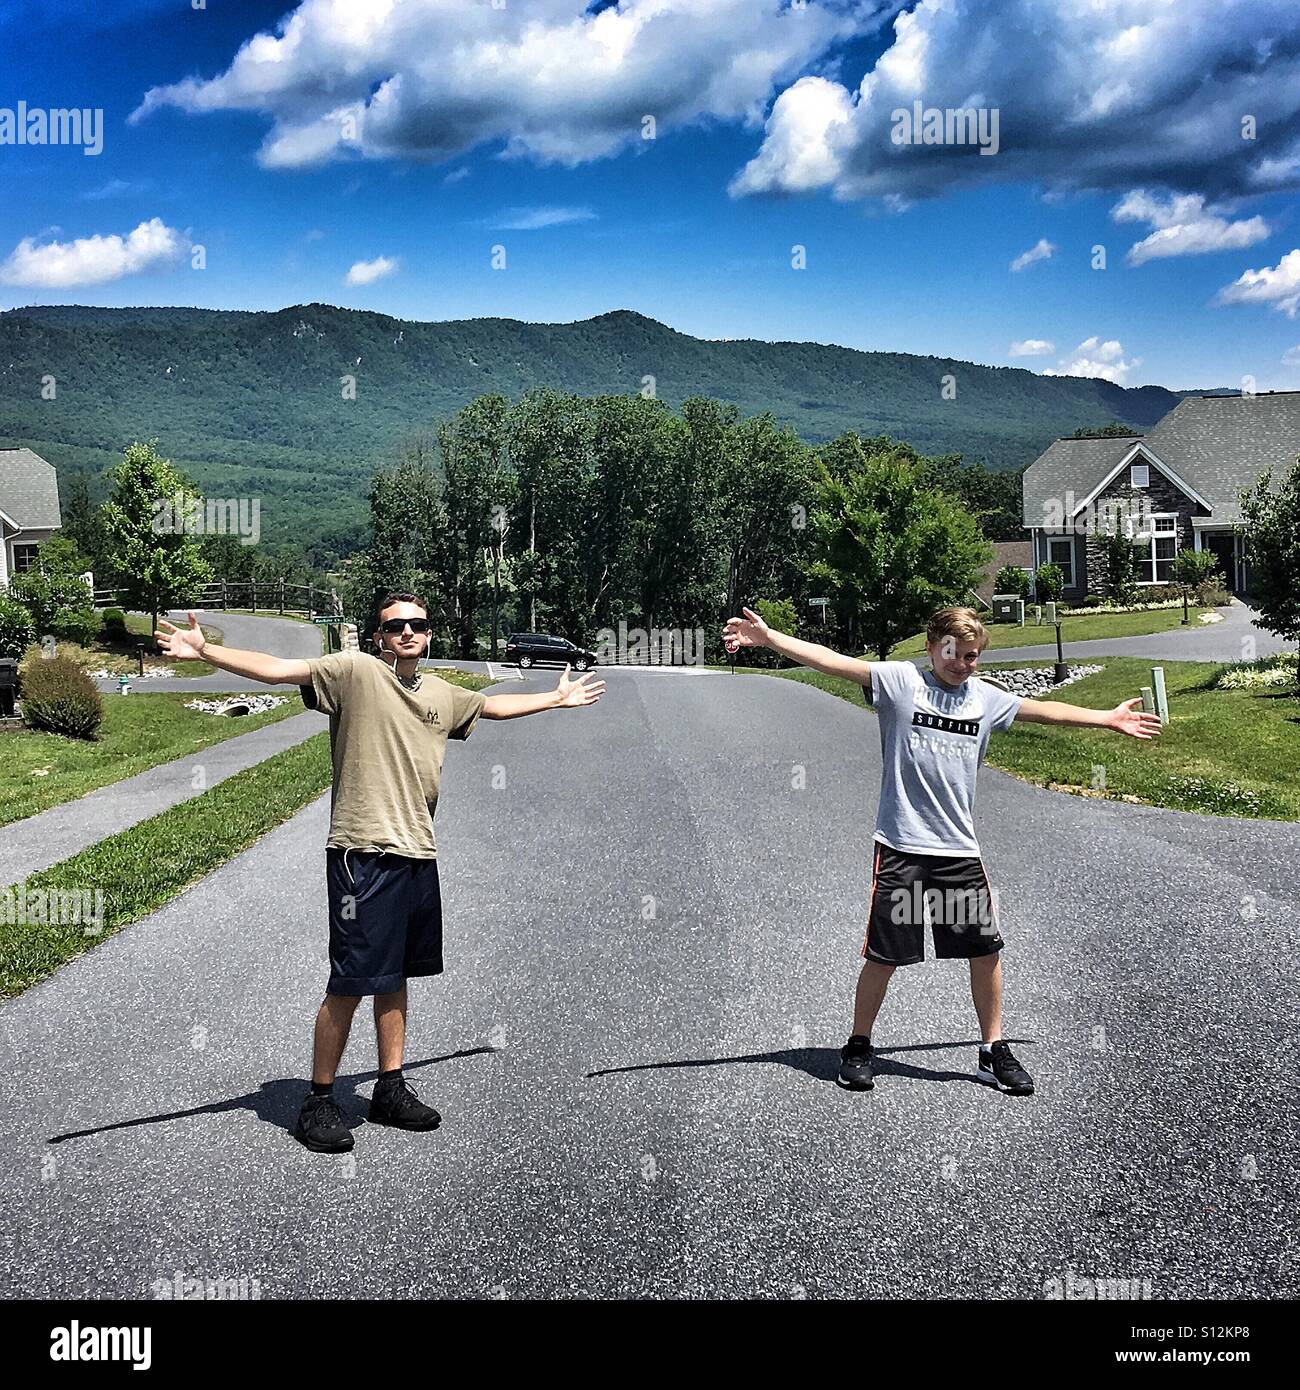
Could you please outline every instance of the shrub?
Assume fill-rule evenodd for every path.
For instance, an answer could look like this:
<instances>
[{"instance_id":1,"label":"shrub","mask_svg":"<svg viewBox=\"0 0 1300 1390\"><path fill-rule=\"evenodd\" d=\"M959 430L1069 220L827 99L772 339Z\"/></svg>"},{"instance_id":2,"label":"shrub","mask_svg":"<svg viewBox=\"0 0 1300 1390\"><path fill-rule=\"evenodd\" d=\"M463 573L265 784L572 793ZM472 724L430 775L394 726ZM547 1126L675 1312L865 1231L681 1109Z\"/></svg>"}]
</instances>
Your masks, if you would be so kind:
<instances>
[{"instance_id":1,"label":"shrub","mask_svg":"<svg viewBox=\"0 0 1300 1390\"><path fill-rule=\"evenodd\" d=\"M1030 591L1030 577L1023 569L1008 565L999 569L994 582L994 592L998 594L1008 594L1015 595L1023 599L1028 599Z\"/></svg>"},{"instance_id":2,"label":"shrub","mask_svg":"<svg viewBox=\"0 0 1300 1390\"><path fill-rule=\"evenodd\" d=\"M1137 601L1136 569L1132 541L1117 524L1111 530L1102 530L1098 538L1101 562L1101 592L1107 601L1116 605L1126 605Z\"/></svg>"},{"instance_id":3,"label":"shrub","mask_svg":"<svg viewBox=\"0 0 1300 1390\"><path fill-rule=\"evenodd\" d=\"M26 666L20 693L23 719L31 728L86 739L94 739L103 717L102 701L99 692L83 670L67 657L58 656L35 661Z\"/></svg>"},{"instance_id":4,"label":"shrub","mask_svg":"<svg viewBox=\"0 0 1300 1390\"><path fill-rule=\"evenodd\" d=\"M1178 586L1194 589L1214 578L1216 573L1217 556L1210 550L1199 551L1184 547L1177 553L1172 569L1174 579Z\"/></svg>"},{"instance_id":5,"label":"shrub","mask_svg":"<svg viewBox=\"0 0 1300 1390\"><path fill-rule=\"evenodd\" d=\"M753 608L771 628L794 635L797 625L797 614L792 599L765 600L756 598ZM776 667L784 664L784 658L769 648L748 650L749 664L767 667Z\"/></svg>"},{"instance_id":6,"label":"shrub","mask_svg":"<svg viewBox=\"0 0 1300 1390\"><path fill-rule=\"evenodd\" d=\"M120 608L110 608L103 611L103 626L108 636L113 640L121 640L127 636L126 618L125 613Z\"/></svg>"},{"instance_id":7,"label":"shrub","mask_svg":"<svg viewBox=\"0 0 1300 1390\"><path fill-rule=\"evenodd\" d=\"M1101 605L1103 601L1100 595L1093 593L1088 593L1083 600L1083 606L1089 608L1095 608Z\"/></svg>"},{"instance_id":8,"label":"shrub","mask_svg":"<svg viewBox=\"0 0 1300 1390\"><path fill-rule=\"evenodd\" d=\"M1207 580L1196 586L1196 602L1199 607L1217 607L1224 606L1231 602L1232 595L1226 589L1226 580L1222 573L1215 573Z\"/></svg>"},{"instance_id":9,"label":"shrub","mask_svg":"<svg viewBox=\"0 0 1300 1390\"><path fill-rule=\"evenodd\" d=\"M27 647L35 640L36 632L32 615L26 607L6 592L0 591L0 658L21 659Z\"/></svg>"},{"instance_id":10,"label":"shrub","mask_svg":"<svg viewBox=\"0 0 1300 1390\"><path fill-rule=\"evenodd\" d=\"M1045 564L1039 566L1035 572L1035 591L1040 602L1060 600L1064 585L1064 576L1062 568L1055 564Z\"/></svg>"},{"instance_id":11,"label":"shrub","mask_svg":"<svg viewBox=\"0 0 1300 1390\"><path fill-rule=\"evenodd\" d=\"M55 638L82 646L89 646L101 633L101 620L99 615L92 607L62 608L56 615L51 629Z\"/></svg>"}]
</instances>

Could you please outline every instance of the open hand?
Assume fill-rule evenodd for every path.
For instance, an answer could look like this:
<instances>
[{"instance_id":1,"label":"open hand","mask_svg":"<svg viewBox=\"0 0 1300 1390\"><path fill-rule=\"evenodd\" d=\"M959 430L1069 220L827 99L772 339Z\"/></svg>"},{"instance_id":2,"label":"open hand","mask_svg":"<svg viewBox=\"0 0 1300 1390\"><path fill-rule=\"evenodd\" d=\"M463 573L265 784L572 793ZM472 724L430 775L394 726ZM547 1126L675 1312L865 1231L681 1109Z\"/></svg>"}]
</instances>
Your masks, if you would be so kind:
<instances>
[{"instance_id":1,"label":"open hand","mask_svg":"<svg viewBox=\"0 0 1300 1390\"><path fill-rule=\"evenodd\" d=\"M733 617L728 620L723 630L723 644L728 653L733 653L740 647L756 647L768 645L769 627L758 613L746 607L741 610L745 616L741 618Z\"/></svg>"},{"instance_id":2,"label":"open hand","mask_svg":"<svg viewBox=\"0 0 1300 1390\"><path fill-rule=\"evenodd\" d=\"M206 640L194 612L190 611L188 615L190 627L185 630L179 629L165 619L159 619L159 631L155 631L155 641L164 654L176 660L201 659L206 645Z\"/></svg>"},{"instance_id":3,"label":"open hand","mask_svg":"<svg viewBox=\"0 0 1300 1390\"><path fill-rule=\"evenodd\" d=\"M603 680L595 681L594 674L589 672L574 680L570 679L570 666L566 664L564 671L560 678L557 688L561 696L560 707L578 707L595 703L604 692L605 684ZM594 681L590 686L588 681Z\"/></svg>"},{"instance_id":4,"label":"open hand","mask_svg":"<svg viewBox=\"0 0 1300 1390\"><path fill-rule=\"evenodd\" d=\"M1150 739L1160 735L1162 727L1159 715L1135 707L1140 706L1142 702L1141 696L1120 703L1110 714L1110 727L1123 734L1140 739Z\"/></svg>"}]
</instances>

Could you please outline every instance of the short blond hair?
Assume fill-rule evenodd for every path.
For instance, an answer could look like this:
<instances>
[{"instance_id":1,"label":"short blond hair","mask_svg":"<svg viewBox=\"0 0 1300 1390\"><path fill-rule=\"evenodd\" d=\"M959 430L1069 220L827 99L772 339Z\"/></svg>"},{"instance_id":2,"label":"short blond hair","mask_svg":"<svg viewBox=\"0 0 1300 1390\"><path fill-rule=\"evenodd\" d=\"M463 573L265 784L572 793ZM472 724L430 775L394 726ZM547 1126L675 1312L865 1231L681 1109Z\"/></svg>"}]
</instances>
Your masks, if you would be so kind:
<instances>
[{"instance_id":1,"label":"short blond hair","mask_svg":"<svg viewBox=\"0 0 1300 1390\"><path fill-rule=\"evenodd\" d=\"M974 609L967 607L949 607L936 611L930 619L927 630L927 644L936 644L946 637L952 637L959 641L978 641L981 653L989 642L988 633Z\"/></svg>"}]
</instances>

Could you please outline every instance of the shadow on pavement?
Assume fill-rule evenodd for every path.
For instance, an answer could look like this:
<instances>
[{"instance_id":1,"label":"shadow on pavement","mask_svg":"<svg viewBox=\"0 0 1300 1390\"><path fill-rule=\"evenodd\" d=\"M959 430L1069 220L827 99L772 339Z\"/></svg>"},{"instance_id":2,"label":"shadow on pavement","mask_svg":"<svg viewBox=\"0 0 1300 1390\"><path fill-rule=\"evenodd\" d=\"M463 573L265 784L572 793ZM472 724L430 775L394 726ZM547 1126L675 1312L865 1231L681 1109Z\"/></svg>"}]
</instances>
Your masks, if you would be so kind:
<instances>
[{"instance_id":1,"label":"shadow on pavement","mask_svg":"<svg viewBox=\"0 0 1300 1390\"><path fill-rule=\"evenodd\" d=\"M705 1059L686 1059L607 1068L586 1073L587 1079L630 1072L759 1063L785 1065L823 1082L834 1083L840 1064L839 1048L805 1048ZM896 1075L929 1082L962 1081L980 1085L976 1077L973 1056L969 1069L961 1071L928 1068L895 1059L900 1054L958 1049L978 1050L979 1039L876 1049L873 1054L873 1068L877 1076ZM1031 1040L1014 1038L1006 1041L1020 1044Z\"/></svg>"},{"instance_id":2,"label":"shadow on pavement","mask_svg":"<svg viewBox=\"0 0 1300 1390\"><path fill-rule=\"evenodd\" d=\"M119 1121L93 1128L56 1135L46 1141L52 1144L126 1128L159 1123L194 1116L250 1109L261 1121L291 1131L310 1083L306 1078L280 1078L263 1082L255 1092L187 1109ZM347 1114L347 1102L352 1099L364 1104L366 1099L356 1094L355 1087L365 1081L378 1079L377 1069L338 1076L335 1092L351 1128L359 1117ZM416 1069L458 1059L493 1053L494 1048L478 1047L404 1064L404 1071L408 1074Z\"/></svg>"}]
</instances>

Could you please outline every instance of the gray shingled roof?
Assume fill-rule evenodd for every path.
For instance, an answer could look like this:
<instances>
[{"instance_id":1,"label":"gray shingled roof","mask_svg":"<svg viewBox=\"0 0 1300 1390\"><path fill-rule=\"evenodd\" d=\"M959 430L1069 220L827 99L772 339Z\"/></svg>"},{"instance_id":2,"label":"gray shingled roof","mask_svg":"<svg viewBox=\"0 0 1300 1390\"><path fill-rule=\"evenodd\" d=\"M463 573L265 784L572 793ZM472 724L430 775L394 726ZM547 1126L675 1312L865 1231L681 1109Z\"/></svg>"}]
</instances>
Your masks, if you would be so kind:
<instances>
[{"instance_id":1,"label":"gray shingled roof","mask_svg":"<svg viewBox=\"0 0 1300 1390\"><path fill-rule=\"evenodd\" d=\"M1241 517L1237 496L1238 489L1253 487L1262 473L1271 467L1275 478L1290 468L1300 453L1300 392L1280 392L1246 396L1197 396L1185 398L1151 430L1144 442L1211 503L1214 521L1239 522Z\"/></svg>"},{"instance_id":2,"label":"gray shingled roof","mask_svg":"<svg viewBox=\"0 0 1300 1390\"><path fill-rule=\"evenodd\" d=\"M1241 519L1237 498L1238 489L1253 487L1260 475L1271 467L1276 477L1289 468L1300 454L1300 392L1280 392L1243 396L1191 396L1183 399L1147 435L1088 440L1058 439L1024 472L1022 488L1025 526L1042 525L1045 509L1055 498L1062 504L1067 491L1073 491L1076 505L1093 491L1141 437L1148 448L1211 504L1214 521L1232 523Z\"/></svg>"},{"instance_id":3,"label":"gray shingled roof","mask_svg":"<svg viewBox=\"0 0 1300 1390\"><path fill-rule=\"evenodd\" d=\"M61 520L55 468L29 448L0 449L0 509L23 528L60 528Z\"/></svg>"},{"instance_id":4,"label":"gray shingled roof","mask_svg":"<svg viewBox=\"0 0 1300 1390\"><path fill-rule=\"evenodd\" d=\"M1090 439L1058 439L1026 469L1022 479L1023 513L1024 524L1028 527L1043 525L1049 512L1058 515L1066 510L1067 493L1074 493L1074 507L1082 502L1116 466L1140 436Z\"/></svg>"}]
</instances>

